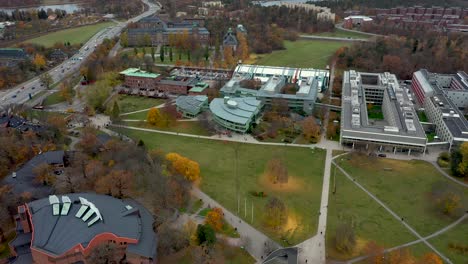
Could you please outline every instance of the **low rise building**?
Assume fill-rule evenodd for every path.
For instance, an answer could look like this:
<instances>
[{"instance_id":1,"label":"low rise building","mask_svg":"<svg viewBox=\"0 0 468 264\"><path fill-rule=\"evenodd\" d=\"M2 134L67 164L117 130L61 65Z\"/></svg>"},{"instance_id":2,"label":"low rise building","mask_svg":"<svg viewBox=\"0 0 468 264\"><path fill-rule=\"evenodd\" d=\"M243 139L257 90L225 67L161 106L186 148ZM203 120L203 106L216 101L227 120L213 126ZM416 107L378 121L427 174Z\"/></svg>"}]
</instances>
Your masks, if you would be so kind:
<instances>
[{"instance_id":1,"label":"low rise building","mask_svg":"<svg viewBox=\"0 0 468 264\"><path fill-rule=\"evenodd\" d=\"M263 106L262 102L254 97L239 97L235 98L225 97L223 98L216 98L211 101L209 108L213 116L213 120L220 125L225 128L236 132L245 133L249 130L253 122L255 122L258 117Z\"/></svg>"},{"instance_id":2,"label":"low rise building","mask_svg":"<svg viewBox=\"0 0 468 264\"><path fill-rule=\"evenodd\" d=\"M176 98L176 103L177 111L185 118L193 118L208 108L208 97L205 95L197 95L193 96L189 95L190 96L180 96Z\"/></svg>"},{"instance_id":3,"label":"low rise building","mask_svg":"<svg viewBox=\"0 0 468 264\"><path fill-rule=\"evenodd\" d=\"M19 48L0 48L0 66L7 67L13 67L18 65L19 63L29 59L29 57L25 51L23 49Z\"/></svg>"},{"instance_id":4,"label":"low rise building","mask_svg":"<svg viewBox=\"0 0 468 264\"><path fill-rule=\"evenodd\" d=\"M409 154L413 151L425 153L427 140L424 129L420 123L413 104L409 98L408 91L399 86L398 80L394 74L387 73L368 73L352 71L345 71L343 77L342 100L341 123L340 143L344 145L364 147L367 149L371 148L378 151L405 152ZM368 109L369 104L380 107L383 115L383 120L376 120L369 118Z\"/></svg>"},{"instance_id":5,"label":"low rise building","mask_svg":"<svg viewBox=\"0 0 468 264\"><path fill-rule=\"evenodd\" d=\"M428 120L435 125L435 131L441 142L447 144L449 150L460 145L464 142L468 141L468 122L461 111L466 109L468 102L468 82L466 73L462 72L455 74L441 74L431 73L423 69L413 73L412 86L413 93L417 96L419 104L423 107Z\"/></svg>"},{"instance_id":6,"label":"low rise building","mask_svg":"<svg viewBox=\"0 0 468 264\"><path fill-rule=\"evenodd\" d=\"M276 100L285 100L291 109L300 110L307 114L311 114L317 97L317 93L327 88L328 84L329 72L325 70L278 67L240 64L236 68L232 78L222 87L220 91L223 96L238 97L254 97L262 101L263 104L270 105ZM261 83L259 89L245 87L245 81L257 81ZM293 88L286 91L285 87L288 84Z\"/></svg>"},{"instance_id":7,"label":"low rise building","mask_svg":"<svg viewBox=\"0 0 468 264\"><path fill-rule=\"evenodd\" d=\"M345 18L344 17L343 26L344 27L348 29L352 29L354 27L359 27L365 24L370 23L374 20L373 19L367 16L357 15L353 15Z\"/></svg>"},{"instance_id":8,"label":"low rise building","mask_svg":"<svg viewBox=\"0 0 468 264\"><path fill-rule=\"evenodd\" d=\"M202 82L197 82L189 91L189 95L207 95L208 89L210 87L208 83Z\"/></svg>"},{"instance_id":9,"label":"low rise building","mask_svg":"<svg viewBox=\"0 0 468 264\"><path fill-rule=\"evenodd\" d=\"M124 76L124 86L125 86L132 89L150 89L155 87L157 82L161 79L162 76L158 75L160 74L151 73L141 70L137 68L130 68L126 70L119 73Z\"/></svg>"},{"instance_id":10,"label":"low rise building","mask_svg":"<svg viewBox=\"0 0 468 264\"><path fill-rule=\"evenodd\" d=\"M51 195L47 198L39 199L18 207L17 226L17 237L9 244L13 253L17 258L15 263L88 263L87 258L99 245L114 244L116 249L115 255L116 261L123 259L132 264L141 263L149 264L156 263L156 251L157 245L156 236L153 230L153 216L140 204L130 199L122 200L110 196L91 193L73 193L65 195Z\"/></svg>"}]
</instances>

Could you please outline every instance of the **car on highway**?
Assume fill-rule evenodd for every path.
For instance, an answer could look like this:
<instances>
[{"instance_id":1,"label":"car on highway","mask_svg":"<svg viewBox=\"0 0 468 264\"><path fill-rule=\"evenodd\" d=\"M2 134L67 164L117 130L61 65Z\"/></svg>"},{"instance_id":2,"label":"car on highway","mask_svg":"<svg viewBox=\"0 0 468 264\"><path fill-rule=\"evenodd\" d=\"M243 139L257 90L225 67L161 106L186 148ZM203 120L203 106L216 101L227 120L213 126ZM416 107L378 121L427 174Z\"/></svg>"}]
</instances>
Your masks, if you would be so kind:
<instances>
[{"instance_id":1,"label":"car on highway","mask_svg":"<svg viewBox=\"0 0 468 264\"><path fill-rule=\"evenodd\" d=\"M13 95L12 98L16 98L17 96L18 95Z\"/></svg>"},{"instance_id":2,"label":"car on highway","mask_svg":"<svg viewBox=\"0 0 468 264\"><path fill-rule=\"evenodd\" d=\"M30 88L33 90L36 88L34 86Z\"/></svg>"},{"instance_id":3,"label":"car on highway","mask_svg":"<svg viewBox=\"0 0 468 264\"><path fill-rule=\"evenodd\" d=\"M25 89L24 85L21 89Z\"/></svg>"}]
</instances>

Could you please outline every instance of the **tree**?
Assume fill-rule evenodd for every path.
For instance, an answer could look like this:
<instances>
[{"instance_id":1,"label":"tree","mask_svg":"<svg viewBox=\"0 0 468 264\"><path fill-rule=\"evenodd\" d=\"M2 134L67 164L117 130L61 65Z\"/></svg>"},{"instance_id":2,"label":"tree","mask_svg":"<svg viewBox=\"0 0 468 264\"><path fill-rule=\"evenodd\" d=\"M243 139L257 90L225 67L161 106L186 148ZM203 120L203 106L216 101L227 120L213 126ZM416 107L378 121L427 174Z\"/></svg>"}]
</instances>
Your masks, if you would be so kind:
<instances>
[{"instance_id":1,"label":"tree","mask_svg":"<svg viewBox=\"0 0 468 264\"><path fill-rule=\"evenodd\" d=\"M151 108L148 112L146 120L151 125L159 126L161 124L162 116L158 108Z\"/></svg>"},{"instance_id":2,"label":"tree","mask_svg":"<svg viewBox=\"0 0 468 264\"><path fill-rule=\"evenodd\" d=\"M421 260L417 263L424 264L443 264L443 262L439 256L432 252L431 252L424 254L421 258Z\"/></svg>"},{"instance_id":3,"label":"tree","mask_svg":"<svg viewBox=\"0 0 468 264\"><path fill-rule=\"evenodd\" d=\"M169 50L169 57L171 63L173 60L173 50L172 45Z\"/></svg>"},{"instance_id":4,"label":"tree","mask_svg":"<svg viewBox=\"0 0 468 264\"><path fill-rule=\"evenodd\" d=\"M161 46L160 53L160 61L163 62L164 62L164 54L165 56L164 51L164 46Z\"/></svg>"},{"instance_id":5,"label":"tree","mask_svg":"<svg viewBox=\"0 0 468 264\"><path fill-rule=\"evenodd\" d=\"M163 224L157 229L158 241L158 255L165 256L173 254L189 246L189 240L185 234L180 230L175 228L171 228L170 224Z\"/></svg>"},{"instance_id":6,"label":"tree","mask_svg":"<svg viewBox=\"0 0 468 264\"><path fill-rule=\"evenodd\" d=\"M278 229L286 223L287 217L287 209L285 204L278 198L274 197L270 197L265 206L265 222L269 227L274 229Z\"/></svg>"},{"instance_id":7,"label":"tree","mask_svg":"<svg viewBox=\"0 0 468 264\"><path fill-rule=\"evenodd\" d=\"M33 61L33 63L35 66L37 70L41 70L45 67L46 63L45 57L41 54L35 54Z\"/></svg>"},{"instance_id":8,"label":"tree","mask_svg":"<svg viewBox=\"0 0 468 264\"><path fill-rule=\"evenodd\" d=\"M237 51L238 53L238 58L243 61L249 58L249 49L246 37L245 36L243 33L238 32L237 35L238 43L239 43Z\"/></svg>"},{"instance_id":9,"label":"tree","mask_svg":"<svg viewBox=\"0 0 468 264\"><path fill-rule=\"evenodd\" d=\"M365 249L366 254L370 256L367 258L367 262L370 264L383 264L384 262L384 249L383 247L378 245L376 242L372 241L371 241L366 244Z\"/></svg>"},{"instance_id":10,"label":"tree","mask_svg":"<svg viewBox=\"0 0 468 264\"><path fill-rule=\"evenodd\" d=\"M388 264L415 264L415 258L407 248L399 248L401 249L394 250L389 253L387 258L388 260Z\"/></svg>"},{"instance_id":11,"label":"tree","mask_svg":"<svg viewBox=\"0 0 468 264\"><path fill-rule=\"evenodd\" d=\"M73 98L73 89L68 81L65 81L61 83L59 90L60 95L70 104L72 104Z\"/></svg>"},{"instance_id":12,"label":"tree","mask_svg":"<svg viewBox=\"0 0 468 264\"><path fill-rule=\"evenodd\" d=\"M129 196L133 188L133 175L130 171L120 170L114 170L107 174L106 176L102 177L97 180L95 190L99 193L111 195L115 197L120 199Z\"/></svg>"},{"instance_id":13,"label":"tree","mask_svg":"<svg viewBox=\"0 0 468 264\"><path fill-rule=\"evenodd\" d=\"M177 153L169 153L166 155L166 159L169 163L169 167L172 172L184 176L185 178L186 179L190 181L194 181L200 178L200 170L199 165L198 163L180 155Z\"/></svg>"},{"instance_id":14,"label":"tree","mask_svg":"<svg viewBox=\"0 0 468 264\"><path fill-rule=\"evenodd\" d=\"M97 150L97 146L98 140L96 134L94 130L86 129L83 132L79 142L77 144L77 148L90 155L94 155Z\"/></svg>"},{"instance_id":15,"label":"tree","mask_svg":"<svg viewBox=\"0 0 468 264\"><path fill-rule=\"evenodd\" d=\"M138 50L135 46L133 50L134 51L134 55L137 56L138 54Z\"/></svg>"},{"instance_id":16,"label":"tree","mask_svg":"<svg viewBox=\"0 0 468 264\"><path fill-rule=\"evenodd\" d=\"M123 47L127 47L128 45L128 35L127 31L125 31L121 34L120 38L120 42Z\"/></svg>"},{"instance_id":17,"label":"tree","mask_svg":"<svg viewBox=\"0 0 468 264\"><path fill-rule=\"evenodd\" d=\"M114 101L114 104L112 108L111 118L114 120L118 120L120 115L120 109L118 104L117 101Z\"/></svg>"},{"instance_id":18,"label":"tree","mask_svg":"<svg viewBox=\"0 0 468 264\"><path fill-rule=\"evenodd\" d=\"M207 45L206 44L204 53L205 61L207 61L209 60L209 46Z\"/></svg>"},{"instance_id":19,"label":"tree","mask_svg":"<svg viewBox=\"0 0 468 264\"><path fill-rule=\"evenodd\" d=\"M41 183L44 185L52 185L55 181L55 176L52 171L54 169L49 164L45 163L41 163L41 164L37 166L33 169L33 174L34 172L36 181Z\"/></svg>"},{"instance_id":20,"label":"tree","mask_svg":"<svg viewBox=\"0 0 468 264\"><path fill-rule=\"evenodd\" d=\"M437 182L432 185L431 199L432 197L432 203L438 211L448 216L457 217L463 213L463 204L466 204L466 199L461 190L455 186L444 182Z\"/></svg>"},{"instance_id":21,"label":"tree","mask_svg":"<svg viewBox=\"0 0 468 264\"><path fill-rule=\"evenodd\" d=\"M50 85L52 84L53 80L49 73L45 72L47 73L42 74L40 77L40 82L47 88L45 89L49 89Z\"/></svg>"},{"instance_id":22,"label":"tree","mask_svg":"<svg viewBox=\"0 0 468 264\"><path fill-rule=\"evenodd\" d=\"M213 245L216 241L216 237L215 232L211 226L209 225L200 225L200 223L197 227L197 232L196 232L199 245L200 244Z\"/></svg>"},{"instance_id":23,"label":"tree","mask_svg":"<svg viewBox=\"0 0 468 264\"><path fill-rule=\"evenodd\" d=\"M189 61L190 63L191 59L191 52L189 48L187 51L187 61Z\"/></svg>"},{"instance_id":24,"label":"tree","mask_svg":"<svg viewBox=\"0 0 468 264\"><path fill-rule=\"evenodd\" d=\"M288 181L288 171L286 165L281 158L272 158L267 164L265 171L266 174L272 183L277 184L275 183L280 183L280 184L289 182Z\"/></svg>"},{"instance_id":25,"label":"tree","mask_svg":"<svg viewBox=\"0 0 468 264\"><path fill-rule=\"evenodd\" d=\"M147 32L144 36L144 46L151 46L152 42L151 44L151 38L149 34Z\"/></svg>"},{"instance_id":26,"label":"tree","mask_svg":"<svg viewBox=\"0 0 468 264\"><path fill-rule=\"evenodd\" d=\"M152 61L155 62L155 50L153 46L151 48L151 53Z\"/></svg>"},{"instance_id":27,"label":"tree","mask_svg":"<svg viewBox=\"0 0 468 264\"><path fill-rule=\"evenodd\" d=\"M103 264L105 264L118 263L122 256L118 256L121 255L115 244L111 243L103 243L105 244L100 244L93 248L87 259L86 259L88 263Z\"/></svg>"},{"instance_id":28,"label":"tree","mask_svg":"<svg viewBox=\"0 0 468 264\"><path fill-rule=\"evenodd\" d=\"M219 231L222 229L223 225L223 212L221 208L215 207L207 213L205 220L205 224L210 225L214 230Z\"/></svg>"},{"instance_id":29,"label":"tree","mask_svg":"<svg viewBox=\"0 0 468 264\"><path fill-rule=\"evenodd\" d=\"M303 120L301 124L302 126L302 133L305 139L306 139L310 142L317 142L319 138L320 132L320 127L317 123L314 116L309 116Z\"/></svg>"},{"instance_id":30,"label":"tree","mask_svg":"<svg viewBox=\"0 0 468 264\"><path fill-rule=\"evenodd\" d=\"M336 249L341 252L347 254L351 253L353 251L356 244L356 240L353 228L352 227L349 223L346 223L342 224L336 228L334 241Z\"/></svg>"},{"instance_id":31,"label":"tree","mask_svg":"<svg viewBox=\"0 0 468 264\"><path fill-rule=\"evenodd\" d=\"M231 47L224 47L224 60L227 65L229 68L234 66L235 62L234 55L233 57L233 52Z\"/></svg>"}]
</instances>

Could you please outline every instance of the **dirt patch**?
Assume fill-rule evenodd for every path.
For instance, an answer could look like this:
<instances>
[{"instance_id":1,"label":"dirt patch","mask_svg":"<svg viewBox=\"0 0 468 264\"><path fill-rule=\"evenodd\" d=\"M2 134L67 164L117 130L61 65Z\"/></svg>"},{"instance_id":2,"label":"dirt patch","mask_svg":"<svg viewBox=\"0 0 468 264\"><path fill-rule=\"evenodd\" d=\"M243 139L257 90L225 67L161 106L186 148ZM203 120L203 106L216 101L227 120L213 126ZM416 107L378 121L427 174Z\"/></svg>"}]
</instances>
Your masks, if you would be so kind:
<instances>
[{"instance_id":1,"label":"dirt patch","mask_svg":"<svg viewBox=\"0 0 468 264\"><path fill-rule=\"evenodd\" d=\"M271 182L266 174L262 174L259 179L259 183L262 184L260 185L270 191L281 192L291 192L304 191L304 182L296 177L292 175L289 175L288 179L288 183L282 183L284 184L277 183L275 184Z\"/></svg>"}]
</instances>

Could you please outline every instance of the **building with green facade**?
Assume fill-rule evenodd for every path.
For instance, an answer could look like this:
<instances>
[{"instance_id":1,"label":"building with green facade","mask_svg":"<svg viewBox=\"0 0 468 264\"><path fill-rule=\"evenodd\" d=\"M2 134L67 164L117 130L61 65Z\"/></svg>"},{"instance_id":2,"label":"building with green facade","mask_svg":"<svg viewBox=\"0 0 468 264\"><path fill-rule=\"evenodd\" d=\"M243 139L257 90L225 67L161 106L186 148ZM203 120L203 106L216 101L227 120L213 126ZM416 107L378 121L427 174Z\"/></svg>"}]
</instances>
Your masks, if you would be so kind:
<instances>
[{"instance_id":1,"label":"building with green facade","mask_svg":"<svg viewBox=\"0 0 468 264\"><path fill-rule=\"evenodd\" d=\"M176 107L178 112L185 118L193 118L195 117L203 111L208 108L208 97L205 95L200 95L192 96L188 95L190 96L179 96L176 100Z\"/></svg>"},{"instance_id":2,"label":"building with green facade","mask_svg":"<svg viewBox=\"0 0 468 264\"><path fill-rule=\"evenodd\" d=\"M312 114L317 95L320 92L328 88L329 71L325 70L281 67L239 64L236 68L232 78L222 87L220 91L223 96L238 97L254 97L259 100L265 105L271 105L274 100L285 100L290 109L302 111L307 114ZM261 86L257 89L246 86L246 83L253 81L260 82Z\"/></svg>"},{"instance_id":3,"label":"building with green facade","mask_svg":"<svg viewBox=\"0 0 468 264\"><path fill-rule=\"evenodd\" d=\"M258 118L263 105L262 101L258 100L254 97L239 97L235 98L225 97L223 98L216 98L212 100L209 107L213 116L213 120L224 128L237 132L244 133L249 130L253 122L255 122Z\"/></svg>"}]
</instances>

